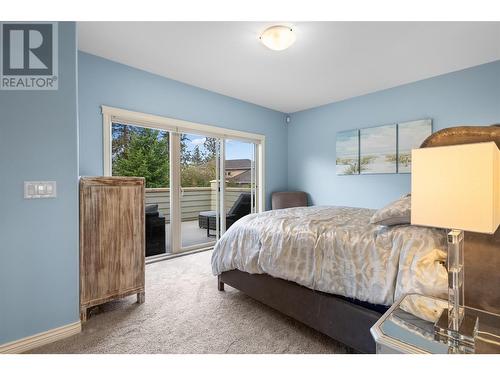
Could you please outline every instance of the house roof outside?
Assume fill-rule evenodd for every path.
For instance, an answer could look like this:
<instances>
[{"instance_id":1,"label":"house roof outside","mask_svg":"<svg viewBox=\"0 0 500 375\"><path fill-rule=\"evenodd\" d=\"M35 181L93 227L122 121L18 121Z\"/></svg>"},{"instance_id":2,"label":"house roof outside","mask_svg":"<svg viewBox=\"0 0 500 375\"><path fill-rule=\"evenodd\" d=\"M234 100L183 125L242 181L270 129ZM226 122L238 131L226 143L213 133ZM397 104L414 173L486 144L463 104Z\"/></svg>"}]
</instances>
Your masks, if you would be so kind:
<instances>
[{"instance_id":1,"label":"house roof outside","mask_svg":"<svg viewBox=\"0 0 500 375\"><path fill-rule=\"evenodd\" d=\"M226 160L225 163L225 169L228 170L243 170L248 169L248 171L251 167L251 163L250 159L233 159L231 160Z\"/></svg>"},{"instance_id":2,"label":"house roof outside","mask_svg":"<svg viewBox=\"0 0 500 375\"><path fill-rule=\"evenodd\" d=\"M250 184L251 182L251 170L249 169L244 172L233 177L228 178L231 182L239 184Z\"/></svg>"},{"instance_id":3,"label":"house roof outside","mask_svg":"<svg viewBox=\"0 0 500 375\"><path fill-rule=\"evenodd\" d=\"M225 161L225 167L226 171L242 171L233 176L226 177L230 182L238 184L251 184L251 166L252 164L250 159L232 159Z\"/></svg>"}]
</instances>

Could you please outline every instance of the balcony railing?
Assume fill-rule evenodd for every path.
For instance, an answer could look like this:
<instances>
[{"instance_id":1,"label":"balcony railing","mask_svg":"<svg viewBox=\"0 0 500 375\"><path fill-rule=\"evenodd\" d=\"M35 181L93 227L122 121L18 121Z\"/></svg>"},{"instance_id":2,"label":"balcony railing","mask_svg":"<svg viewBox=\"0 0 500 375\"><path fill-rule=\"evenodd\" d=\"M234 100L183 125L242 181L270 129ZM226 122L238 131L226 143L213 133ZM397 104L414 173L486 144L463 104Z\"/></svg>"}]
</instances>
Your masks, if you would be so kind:
<instances>
[{"instance_id":1,"label":"balcony railing","mask_svg":"<svg viewBox=\"0 0 500 375\"><path fill-rule=\"evenodd\" d=\"M181 201L181 221L187 221L198 220L198 212L216 210L216 189L211 187L188 187L182 188ZM158 204L159 210L165 217L168 223L170 220L170 188L147 188L145 195L145 201L146 205L151 204ZM246 192L250 193L250 188L229 187L225 189L225 204L226 210L230 209L241 193Z\"/></svg>"}]
</instances>

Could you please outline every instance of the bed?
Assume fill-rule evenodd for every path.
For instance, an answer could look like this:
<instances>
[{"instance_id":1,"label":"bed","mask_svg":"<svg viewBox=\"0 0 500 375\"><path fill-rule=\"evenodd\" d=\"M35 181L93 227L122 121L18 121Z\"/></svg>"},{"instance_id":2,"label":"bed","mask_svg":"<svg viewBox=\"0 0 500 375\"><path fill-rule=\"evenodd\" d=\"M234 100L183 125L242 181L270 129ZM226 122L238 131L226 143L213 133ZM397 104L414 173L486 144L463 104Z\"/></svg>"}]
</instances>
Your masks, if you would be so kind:
<instances>
[{"instance_id":1,"label":"bed","mask_svg":"<svg viewBox=\"0 0 500 375\"><path fill-rule=\"evenodd\" d=\"M293 208L249 215L236 222L221 238L215 247L212 262L213 271L218 277L219 291L227 284L270 306L363 353L375 353L375 344L370 334L370 328L390 305L402 294L413 292L445 298L447 277L444 261L446 254L446 234L443 230L406 225L384 226L369 224L374 210L333 206ZM473 256L467 256L467 244L474 246L476 251L491 256L493 267L497 266L500 255L494 253L499 244L499 233L493 236L466 236L466 261L472 262L471 273L465 276L471 279L472 288L466 290L466 301L470 305L495 311L500 298L494 274L493 281L485 280L485 269L491 266ZM435 133L424 142L423 147L495 140L500 145L499 127L459 127L446 129Z\"/></svg>"}]
</instances>

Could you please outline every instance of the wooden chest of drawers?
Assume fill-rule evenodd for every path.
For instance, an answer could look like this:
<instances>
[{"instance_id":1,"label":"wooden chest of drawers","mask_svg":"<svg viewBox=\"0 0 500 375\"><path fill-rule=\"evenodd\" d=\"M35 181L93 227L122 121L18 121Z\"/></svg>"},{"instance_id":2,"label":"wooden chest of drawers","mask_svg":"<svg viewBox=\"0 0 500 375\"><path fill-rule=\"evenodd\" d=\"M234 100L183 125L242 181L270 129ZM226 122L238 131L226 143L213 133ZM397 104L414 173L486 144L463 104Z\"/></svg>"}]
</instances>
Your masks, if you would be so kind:
<instances>
[{"instance_id":1,"label":"wooden chest of drawers","mask_svg":"<svg viewBox=\"0 0 500 375\"><path fill-rule=\"evenodd\" d=\"M136 293L138 303L144 302L145 294L145 235L144 212L144 179L132 177L81 177L80 182L80 314L82 322L87 319L87 308Z\"/></svg>"}]
</instances>

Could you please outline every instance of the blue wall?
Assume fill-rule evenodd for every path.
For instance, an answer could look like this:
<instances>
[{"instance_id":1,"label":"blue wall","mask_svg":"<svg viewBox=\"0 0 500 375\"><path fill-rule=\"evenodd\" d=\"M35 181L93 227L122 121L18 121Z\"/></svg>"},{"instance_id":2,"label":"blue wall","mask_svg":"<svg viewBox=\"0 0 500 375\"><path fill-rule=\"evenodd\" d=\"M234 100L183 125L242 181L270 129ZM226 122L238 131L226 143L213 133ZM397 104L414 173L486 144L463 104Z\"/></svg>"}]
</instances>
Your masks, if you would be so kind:
<instances>
[{"instance_id":1,"label":"blue wall","mask_svg":"<svg viewBox=\"0 0 500 375\"><path fill-rule=\"evenodd\" d=\"M378 208L410 191L410 175L376 175L336 176L335 171L335 146L336 132L343 130L360 128L423 118L432 118L434 131L444 128L459 125L481 125L500 123L500 61L491 63L417 82L292 114L291 123L288 127L288 188L302 190L309 193L313 204L322 205L326 204Z\"/></svg>"},{"instance_id":2,"label":"blue wall","mask_svg":"<svg viewBox=\"0 0 500 375\"><path fill-rule=\"evenodd\" d=\"M78 307L78 176L76 64L76 35L74 23L59 23L59 91L0 91L0 174L1 178L0 217L0 344L38 333L79 320ZM58 197L54 199L23 200L23 184L24 180L56 180Z\"/></svg>"},{"instance_id":3,"label":"blue wall","mask_svg":"<svg viewBox=\"0 0 500 375\"><path fill-rule=\"evenodd\" d=\"M226 128L262 134L266 135L266 191L268 196L273 191L286 189L287 181L287 170L286 166L287 144L286 127L283 120L284 114L172 80L79 51L79 109L80 131L80 175L101 175L103 171L102 148L102 118L100 106L106 105Z\"/></svg>"}]
</instances>

